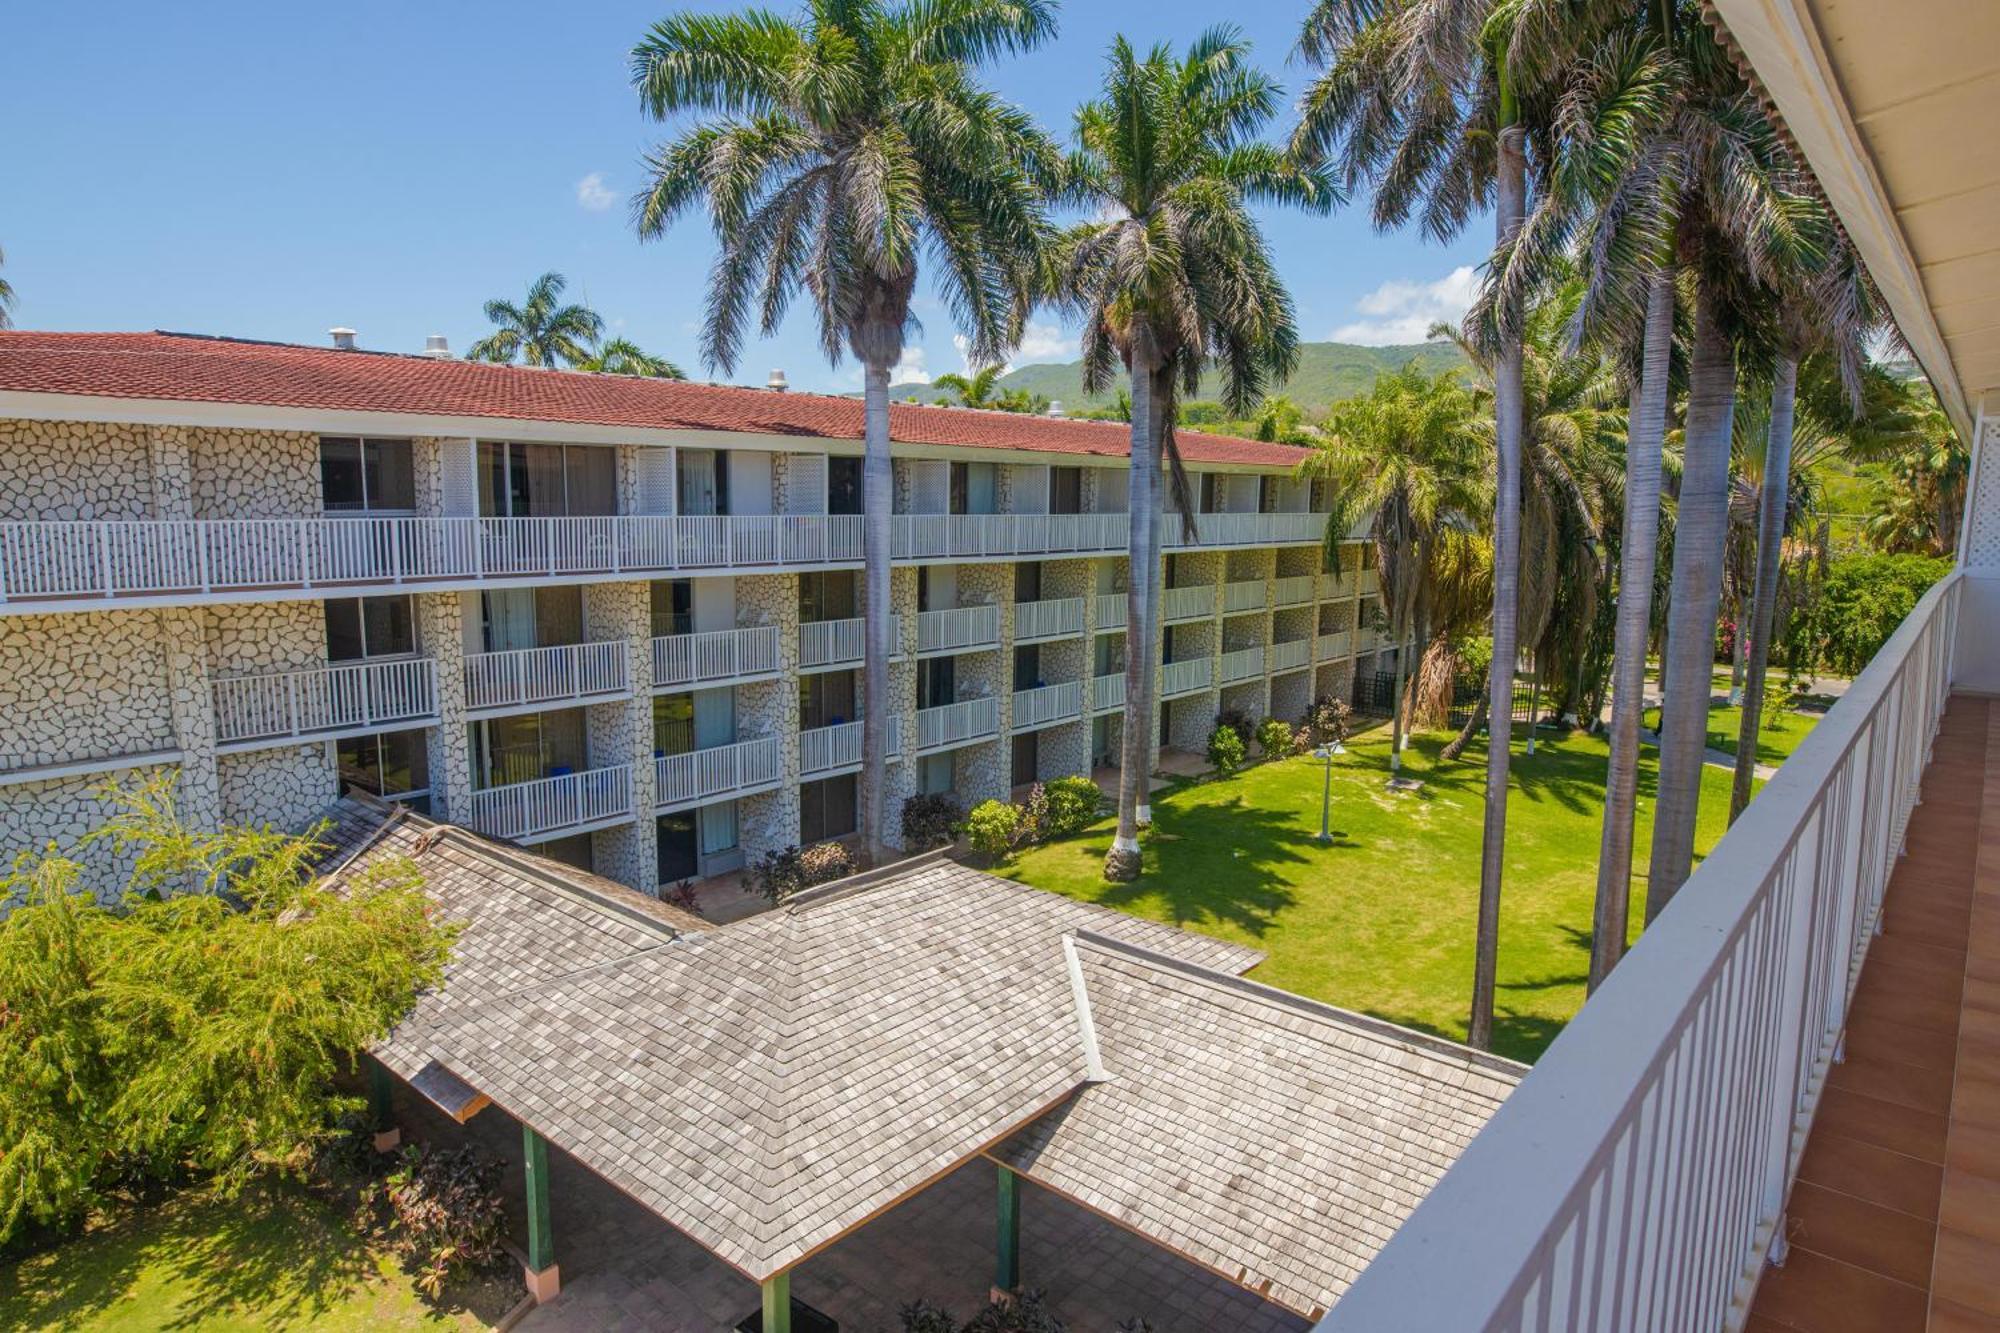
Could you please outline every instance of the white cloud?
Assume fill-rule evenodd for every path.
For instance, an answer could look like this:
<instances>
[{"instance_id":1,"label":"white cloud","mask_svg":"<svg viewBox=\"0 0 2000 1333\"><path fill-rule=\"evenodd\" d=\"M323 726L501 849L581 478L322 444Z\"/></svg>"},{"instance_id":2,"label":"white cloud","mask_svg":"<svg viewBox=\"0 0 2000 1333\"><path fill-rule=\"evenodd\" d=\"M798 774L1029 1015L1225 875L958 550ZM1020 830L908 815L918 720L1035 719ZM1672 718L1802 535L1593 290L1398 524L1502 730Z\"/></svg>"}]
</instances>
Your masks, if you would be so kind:
<instances>
[{"instance_id":1,"label":"white cloud","mask_svg":"<svg viewBox=\"0 0 2000 1333\"><path fill-rule=\"evenodd\" d=\"M1056 324L1030 322L1014 354L1003 366L1003 374L1021 365L1072 361L1079 355L1079 339L1066 333ZM952 341L967 374L979 369L969 356L970 340L961 334L954 334Z\"/></svg>"},{"instance_id":2,"label":"white cloud","mask_svg":"<svg viewBox=\"0 0 2000 1333\"><path fill-rule=\"evenodd\" d=\"M1337 327L1330 336L1334 341L1370 345L1416 344L1426 341L1430 326L1438 322L1455 322L1462 318L1478 290L1478 279L1472 266L1460 266L1441 279L1427 282L1404 279L1388 280L1356 301L1357 311L1365 318Z\"/></svg>"},{"instance_id":3,"label":"white cloud","mask_svg":"<svg viewBox=\"0 0 2000 1333\"><path fill-rule=\"evenodd\" d=\"M926 351L920 346L906 347L901 359L891 371L889 381L891 385L926 384L931 382L932 377L926 369Z\"/></svg>"},{"instance_id":4,"label":"white cloud","mask_svg":"<svg viewBox=\"0 0 2000 1333\"><path fill-rule=\"evenodd\" d=\"M590 172L578 182L575 189L577 203L587 211L600 212L609 209L617 197L606 185L601 172Z\"/></svg>"}]
</instances>

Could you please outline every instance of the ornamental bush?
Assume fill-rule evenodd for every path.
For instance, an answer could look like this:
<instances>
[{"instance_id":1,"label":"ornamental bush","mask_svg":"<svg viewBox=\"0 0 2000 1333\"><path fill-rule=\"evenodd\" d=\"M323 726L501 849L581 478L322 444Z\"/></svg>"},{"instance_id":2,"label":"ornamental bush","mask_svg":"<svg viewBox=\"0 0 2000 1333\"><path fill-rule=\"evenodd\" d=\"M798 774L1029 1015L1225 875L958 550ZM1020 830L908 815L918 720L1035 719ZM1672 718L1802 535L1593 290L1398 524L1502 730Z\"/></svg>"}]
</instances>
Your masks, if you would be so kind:
<instances>
[{"instance_id":1,"label":"ornamental bush","mask_svg":"<svg viewBox=\"0 0 2000 1333\"><path fill-rule=\"evenodd\" d=\"M1338 741L1345 742L1351 723L1352 709L1346 700L1330 696L1320 696L1309 708L1305 721L1311 746L1326 745Z\"/></svg>"},{"instance_id":2,"label":"ornamental bush","mask_svg":"<svg viewBox=\"0 0 2000 1333\"><path fill-rule=\"evenodd\" d=\"M1053 780L1044 786L1045 808L1036 836L1038 841L1071 835L1088 827L1098 819L1103 801L1103 794L1094 781L1086 776L1072 775Z\"/></svg>"},{"instance_id":3,"label":"ornamental bush","mask_svg":"<svg viewBox=\"0 0 2000 1333\"><path fill-rule=\"evenodd\" d=\"M1279 719L1267 718L1259 725L1256 738L1262 754L1267 759L1284 758L1294 753L1292 727Z\"/></svg>"},{"instance_id":4,"label":"ornamental bush","mask_svg":"<svg viewBox=\"0 0 2000 1333\"><path fill-rule=\"evenodd\" d=\"M414 1144L404 1147L399 1167L384 1180L381 1195L391 1217L394 1242L413 1268L417 1287L436 1298L448 1281L493 1266L501 1256L505 1214L500 1186L502 1163L477 1145L469 1143L456 1149L439 1151Z\"/></svg>"},{"instance_id":5,"label":"ornamental bush","mask_svg":"<svg viewBox=\"0 0 2000 1333\"><path fill-rule=\"evenodd\" d=\"M952 843L965 817L964 807L957 797L949 793L929 793L911 797L905 802L901 816L902 830L907 850L917 852Z\"/></svg>"},{"instance_id":6,"label":"ornamental bush","mask_svg":"<svg viewBox=\"0 0 2000 1333\"><path fill-rule=\"evenodd\" d=\"M760 892L774 904L781 903L802 890L852 874L856 868L852 857L845 846L837 842L827 841L805 848L793 845L766 853L754 867L753 875Z\"/></svg>"},{"instance_id":7,"label":"ornamental bush","mask_svg":"<svg viewBox=\"0 0 2000 1333\"><path fill-rule=\"evenodd\" d=\"M1794 655L1840 675L1852 676L1859 673L1911 611L1930 586L1950 571L1950 560L1912 555L1855 555L1832 561L1810 613L1794 626Z\"/></svg>"},{"instance_id":8,"label":"ornamental bush","mask_svg":"<svg viewBox=\"0 0 2000 1333\"><path fill-rule=\"evenodd\" d=\"M1013 805L989 798L973 808L965 822L965 834L972 848L985 856L990 863L1005 855L1014 846L1021 822L1021 812Z\"/></svg>"},{"instance_id":9,"label":"ornamental bush","mask_svg":"<svg viewBox=\"0 0 2000 1333\"><path fill-rule=\"evenodd\" d=\"M1207 748L1208 757L1217 774L1225 777L1234 773L1246 758L1246 748L1242 739L1234 728L1225 723L1217 726L1209 738Z\"/></svg>"}]
</instances>

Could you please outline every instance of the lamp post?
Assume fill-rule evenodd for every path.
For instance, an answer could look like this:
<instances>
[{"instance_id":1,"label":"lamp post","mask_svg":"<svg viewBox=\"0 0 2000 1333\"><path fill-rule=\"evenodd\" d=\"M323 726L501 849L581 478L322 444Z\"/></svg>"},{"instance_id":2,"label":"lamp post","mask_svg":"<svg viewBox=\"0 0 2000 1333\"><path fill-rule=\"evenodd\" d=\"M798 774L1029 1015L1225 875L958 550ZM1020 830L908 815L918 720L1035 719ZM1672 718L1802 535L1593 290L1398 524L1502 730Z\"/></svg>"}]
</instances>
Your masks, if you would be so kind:
<instances>
[{"instance_id":1,"label":"lamp post","mask_svg":"<svg viewBox=\"0 0 2000 1333\"><path fill-rule=\"evenodd\" d=\"M1322 845L1330 845L1333 840L1330 828L1330 789L1332 762L1335 757L1344 754L1344 746L1336 739L1329 744L1315 748L1314 756L1322 760L1324 768L1322 815L1322 824L1317 840Z\"/></svg>"}]
</instances>

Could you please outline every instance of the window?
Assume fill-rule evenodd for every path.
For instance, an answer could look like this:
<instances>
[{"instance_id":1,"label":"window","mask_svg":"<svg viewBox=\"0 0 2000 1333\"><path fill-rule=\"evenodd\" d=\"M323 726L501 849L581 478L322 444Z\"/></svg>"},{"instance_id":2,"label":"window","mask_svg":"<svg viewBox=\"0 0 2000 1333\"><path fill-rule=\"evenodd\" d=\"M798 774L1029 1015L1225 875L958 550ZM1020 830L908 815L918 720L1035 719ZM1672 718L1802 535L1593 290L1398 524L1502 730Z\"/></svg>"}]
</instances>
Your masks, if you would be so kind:
<instances>
[{"instance_id":1,"label":"window","mask_svg":"<svg viewBox=\"0 0 2000 1333\"><path fill-rule=\"evenodd\" d=\"M855 618L859 615L858 600L858 577L854 570L835 570L831 571L809 571L799 575L800 620L807 623Z\"/></svg>"},{"instance_id":2,"label":"window","mask_svg":"<svg viewBox=\"0 0 2000 1333\"><path fill-rule=\"evenodd\" d=\"M320 448L323 511L327 513L388 512L413 512L415 507L414 469L410 441L346 437L321 437Z\"/></svg>"},{"instance_id":3,"label":"window","mask_svg":"<svg viewBox=\"0 0 2000 1333\"><path fill-rule=\"evenodd\" d=\"M656 695L653 700L653 719L655 756L664 756L688 753L695 748L694 703L691 693Z\"/></svg>"},{"instance_id":4,"label":"window","mask_svg":"<svg viewBox=\"0 0 2000 1333\"><path fill-rule=\"evenodd\" d=\"M469 724L475 786L487 788L569 774L586 767L582 708L574 708L482 720Z\"/></svg>"},{"instance_id":5,"label":"window","mask_svg":"<svg viewBox=\"0 0 2000 1333\"><path fill-rule=\"evenodd\" d=\"M855 457L830 456L827 461L828 471L828 513L835 515L858 515L864 513L864 492L863 459Z\"/></svg>"},{"instance_id":6,"label":"window","mask_svg":"<svg viewBox=\"0 0 2000 1333\"><path fill-rule=\"evenodd\" d=\"M1218 473L1199 473L1199 512L1208 513L1219 512L1222 508L1223 488L1218 485Z\"/></svg>"},{"instance_id":7,"label":"window","mask_svg":"<svg viewBox=\"0 0 2000 1333\"><path fill-rule=\"evenodd\" d=\"M583 642L582 586L578 585L560 585L535 588L495 589L481 592L481 636L484 651L493 652L568 645Z\"/></svg>"},{"instance_id":8,"label":"window","mask_svg":"<svg viewBox=\"0 0 2000 1333\"><path fill-rule=\"evenodd\" d=\"M1122 633L1097 636L1094 649L1093 674L1099 676L1122 674L1125 669L1124 638Z\"/></svg>"},{"instance_id":9,"label":"window","mask_svg":"<svg viewBox=\"0 0 2000 1333\"><path fill-rule=\"evenodd\" d=\"M918 678L918 705L920 709L945 705L956 701L955 672L955 657L948 655L927 659L919 663Z\"/></svg>"},{"instance_id":10,"label":"window","mask_svg":"<svg viewBox=\"0 0 2000 1333\"><path fill-rule=\"evenodd\" d=\"M429 787L426 732L420 729L341 738L336 744L338 774L342 783L388 799L401 800L427 811Z\"/></svg>"},{"instance_id":11,"label":"window","mask_svg":"<svg viewBox=\"0 0 2000 1333\"><path fill-rule=\"evenodd\" d=\"M1014 567L1014 598L1016 602L1032 602L1042 599L1042 561L1018 561Z\"/></svg>"},{"instance_id":12,"label":"window","mask_svg":"<svg viewBox=\"0 0 2000 1333\"><path fill-rule=\"evenodd\" d=\"M835 725L856 720L859 714L858 702L857 673L850 669L799 676L800 726L802 730Z\"/></svg>"},{"instance_id":13,"label":"window","mask_svg":"<svg viewBox=\"0 0 2000 1333\"><path fill-rule=\"evenodd\" d=\"M481 515L500 517L540 517L608 515L616 513L616 458L612 449L595 446L577 446L480 441L478 452Z\"/></svg>"},{"instance_id":14,"label":"window","mask_svg":"<svg viewBox=\"0 0 2000 1333\"><path fill-rule=\"evenodd\" d=\"M990 463L952 462L949 467L948 511L953 515L997 513L997 465Z\"/></svg>"},{"instance_id":15,"label":"window","mask_svg":"<svg viewBox=\"0 0 2000 1333\"><path fill-rule=\"evenodd\" d=\"M324 603L327 653L328 662L351 662L365 659L416 655L418 646L411 598L407 594L365 598L329 599Z\"/></svg>"},{"instance_id":16,"label":"window","mask_svg":"<svg viewBox=\"0 0 2000 1333\"><path fill-rule=\"evenodd\" d=\"M1031 644L1014 648L1013 689L1019 691L1037 688L1041 685L1041 657L1039 645Z\"/></svg>"},{"instance_id":17,"label":"window","mask_svg":"<svg viewBox=\"0 0 2000 1333\"><path fill-rule=\"evenodd\" d=\"M726 451L702 449L683 449L678 452L678 493L679 513L692 516L726 515L730 512L728 459Z\"/></svg>"},{"instance_id":18,"label":"window","mask_svg":"<svg viewBox=\"0 0 2000 1333\"><path fill-rule=\"evenodd\" d=\"M594 872L593 855L593 841L591 835L586 833L551 840L541 843L534 849L537 854L588 872Z\"/></svg>"},{"instance_id":19,"label":"window","mask_svg":"<svg viewBox=\"0 0 2000 1333\"><path fill-rule=\"evenodd\" d=\"M1081 512L1081 468L1072 466L1055 466L1050 469L1049 511L1054 514L1075 514Z\"/></svg>"},{"instance_id":20,"label":"window","mask_svg":"<svg viewBox=\"0 0 2000 1333\"><path fill-rule=\"evenodd\" d=\"M692 616L692 580L655 580L651 585L651 631L654 638L689 634L693 631Z\"/></svg>"},{"instance_id":21,"label":"window","mask_svg":"<svg viewBox=\"0 0 2000 1333\"><path fill-rule=\"evenodd\" d=\"M919 757L918 763L918 789L920 794L951 793L955 779L953 754L946 752Z\"/></svg>"},{"instance_id":22,"label":"window","mask_svg":"<svg viewBox=\"0 0 2000 1333\"><path fill-rule=\"evenodd\" d=\"M801 784L801 843L808 845L848 835L857 830L856 774L845 775Z\"/></svg>"}]
</instances>

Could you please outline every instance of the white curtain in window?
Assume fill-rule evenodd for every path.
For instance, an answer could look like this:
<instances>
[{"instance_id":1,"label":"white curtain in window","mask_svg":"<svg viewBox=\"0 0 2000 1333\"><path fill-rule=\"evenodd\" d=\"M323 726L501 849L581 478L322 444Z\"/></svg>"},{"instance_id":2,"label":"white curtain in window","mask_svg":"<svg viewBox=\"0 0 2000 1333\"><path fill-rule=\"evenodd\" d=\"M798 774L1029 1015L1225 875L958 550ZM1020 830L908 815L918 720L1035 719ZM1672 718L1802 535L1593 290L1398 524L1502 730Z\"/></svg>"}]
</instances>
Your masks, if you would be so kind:
<instances>
[{"instance_id":1,"label":"white curtain in window","mask_svg":"<svg viewBox=\"0 0 2000 1333\"><path fill-rule=\"evenodd\" d=\"M487 651L509 651L537 647L536 628L536 594L533 588L490 589L485 592Z\"/></svg>"},{"instance_id":2,"label":"white curtain in window","mask_svg":"<svg viewBox=\"0 0 2000 1333\"><path fill-rule=\"evenodd\" d=\"M729 801L703 807L699 811L699 830L700 850L703 855L713 855L734 849L738 844L738 814L736 801Z\"/></svg>"},{"instance_id":3,"label":"white curtain in window","mask_svg":"<svg viewBox=\"0 0 2000 1333\"><path fill-rule=\"evenodd\" d=\"M717 512L716 501L716 458L713 450L680 450L680 512L685 515L713 515Z\"/></svg>"}]
</instances>

